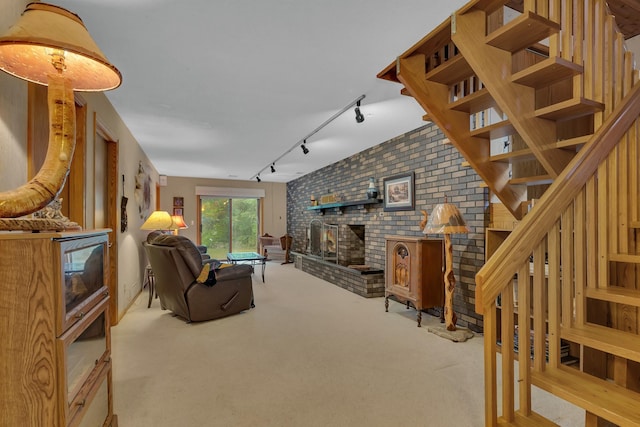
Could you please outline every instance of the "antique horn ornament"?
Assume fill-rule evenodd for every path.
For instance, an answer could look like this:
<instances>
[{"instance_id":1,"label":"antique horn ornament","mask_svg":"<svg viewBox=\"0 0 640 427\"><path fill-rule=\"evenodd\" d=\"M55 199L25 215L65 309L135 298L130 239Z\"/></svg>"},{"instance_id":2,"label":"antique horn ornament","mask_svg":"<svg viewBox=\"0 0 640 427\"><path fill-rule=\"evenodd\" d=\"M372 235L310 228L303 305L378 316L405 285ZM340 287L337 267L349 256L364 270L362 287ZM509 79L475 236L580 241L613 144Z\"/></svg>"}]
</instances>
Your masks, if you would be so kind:
<instances>
[{"instance_id":1,"label":"antique horn ornament","mask_svg":"<svg viewBox=\"0 0 640 427\"><path fill-rule=\"evenodd\" d=\"M60 193L69 172L75 146L75 108L74 91L101 91L117 88L121 82L121 74L107 59L94 42L80 18L66 9L46 3L36 2L29 4L17 22L0 39L0 69L12 75L31 82L48 86L49 130L49 144L44 162L40 170L30 181L16 189L0 193L0 218L15 218L35 212L48 204Z\"/></svg>"}]
</instances>

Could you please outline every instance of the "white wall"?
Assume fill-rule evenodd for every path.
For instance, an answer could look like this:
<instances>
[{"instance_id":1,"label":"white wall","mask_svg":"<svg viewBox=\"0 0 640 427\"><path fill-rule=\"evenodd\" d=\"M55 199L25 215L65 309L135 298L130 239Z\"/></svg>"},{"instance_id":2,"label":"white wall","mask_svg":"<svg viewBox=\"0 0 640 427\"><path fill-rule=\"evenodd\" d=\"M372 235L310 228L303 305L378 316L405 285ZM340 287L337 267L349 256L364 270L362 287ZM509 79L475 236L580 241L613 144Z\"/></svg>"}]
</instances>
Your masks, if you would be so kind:
<instances>
[{"instance_id":1,"label":"white wall","mask_svg":"<svg viewBox=\"0 0 640 427\"><path fill-rule=\"evenodd\" d=\"M27 181L27 95L28 87L26 82L0 71L0 192L16 188ZM3 0L0 4L0 34L9 29L20 16L29 0Z\"/></svg>"},{"instance_id":2,"label":"white wall","mask_svg":"<svg viewBox=\"0 0 640 427\"><path fill-rule=\"evenodd\" d=\"M177 177L167 177L168 185L160 190L160 209L171 213L173 208L173 197L184 197L184 218L189 228L185 230L180 230L180 234L196 242L198 231L195 226L197 222L197 197L195 193L195 186L237 188L258 188L265 189L263 227L261 234L267 232L272 235L280 236L286 233L286 184L280 183L271 183L247 181L191 178Z\"/></svg>"}]
</instances>

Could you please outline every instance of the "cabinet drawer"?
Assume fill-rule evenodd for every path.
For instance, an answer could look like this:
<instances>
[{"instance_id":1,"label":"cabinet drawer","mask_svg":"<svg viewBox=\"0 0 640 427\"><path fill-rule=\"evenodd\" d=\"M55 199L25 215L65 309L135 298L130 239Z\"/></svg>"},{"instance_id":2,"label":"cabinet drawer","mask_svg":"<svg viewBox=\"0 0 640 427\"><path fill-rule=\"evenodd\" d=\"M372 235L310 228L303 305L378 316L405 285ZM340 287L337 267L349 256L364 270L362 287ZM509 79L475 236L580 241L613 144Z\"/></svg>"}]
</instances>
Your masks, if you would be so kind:
<instances>
[{"instance_id":1,"label":"cabinet drawer","mask_svg":"<svg viewBox=\"0 0 640 427\"><path fill-rule=\"evenodd\" d=\"M77 397L72 403L72 409L67 427L98 427L110 424L112 409L112 402L110 401L111 375L111 364L109 360L101 364L101 370L95 378Z\"/></svg>"},{"instance_id":2,"label":"cabinet drawer","mask_svg":"<svg viewBox=\"0 0 640 427\"><path fill-rule=\"evenodd\" d=\"M77 401L81 392L103 368L105 364L110 364L110 328L108 312L109 298L105 298L77 323L57 340L57 350L60 362L58 366L60 395L66 415L65 419L69 419L75 407L72 403Z\"/></svg>"}]
</instances>

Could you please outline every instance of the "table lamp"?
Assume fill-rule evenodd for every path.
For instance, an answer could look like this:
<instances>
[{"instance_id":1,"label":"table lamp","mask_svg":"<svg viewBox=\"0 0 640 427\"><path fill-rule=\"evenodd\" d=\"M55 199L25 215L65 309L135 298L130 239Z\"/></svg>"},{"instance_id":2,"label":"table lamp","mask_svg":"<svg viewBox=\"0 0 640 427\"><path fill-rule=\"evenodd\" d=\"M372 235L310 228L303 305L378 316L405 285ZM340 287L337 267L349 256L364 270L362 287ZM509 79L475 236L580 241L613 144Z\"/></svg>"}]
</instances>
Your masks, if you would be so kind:
<instances>
[{"instance_id":1,"label":"table lamp","mask_svg":"<svg viewBox=\"0 0 640 427\"><path fill-rule=\"evenodd\" d=\"M155 230L162 231L173 230L174 222L170 214L166 211L154 211L147 219L143 224L140 229L143 230Z\"/></svg>"},{"instance_id":2,"label":"table lamp","mask_svg":"<svg viewBox=\"0 0 640 427\"><path fill-rule=\"evenodd\" d=\"M49 139L47 153L41 169L29 182L15 189L0 193L0 219L15 218L35 212L49 204L60 193L68 174L75 146L75 108L74 91L102 91L117 88L121 83L121 74L107 59L94 42L80 18L66 9L46 3L34 2L27 5L19 20L0 38L0 69L19 78L48 87L49 129Z\"/></svg>"},{"instance_id":3,"label":"table lamp","mask_svg":"<svg viewBox=\"0 0 640 427\"><path fill-rule=\"evenodd\" d=\"M453 295L455 287L455 277L453 271L453 252L450 234L457 233L467 233L469 230L461 214L455 205L448 203L445 195L445 203L436 205L428 219L425 227L422 232L425 234L443 234L445 245L445 261L446 267L444 276L445 296L444 314L446 327L447 331L456 331L456 325L457 317L453 309Z\"/></svg>"},{"instance_id":4,"label":"table lamp","mask_svg":"<svg viewBox=\"0 0 640 427\"><path fill-rule=\"evenodd\" d=\"M172 221L172 227L173 233L174 235L178 235L178 230L181 229L187 229L188 227L184 220L184 219L182 215L171 215Z\"/></svg>"}]
</instances>

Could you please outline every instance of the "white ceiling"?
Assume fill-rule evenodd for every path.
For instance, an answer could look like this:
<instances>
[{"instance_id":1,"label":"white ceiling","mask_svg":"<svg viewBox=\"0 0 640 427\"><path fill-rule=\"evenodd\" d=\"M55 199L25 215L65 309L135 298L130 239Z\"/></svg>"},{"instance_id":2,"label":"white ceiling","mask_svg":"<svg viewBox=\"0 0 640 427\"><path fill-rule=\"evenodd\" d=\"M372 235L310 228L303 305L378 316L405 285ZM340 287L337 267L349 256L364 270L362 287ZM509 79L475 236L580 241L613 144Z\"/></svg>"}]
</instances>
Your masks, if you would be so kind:
<instances>
[{"instance_id":1,"label":"white ceiling","mask_svg":"<svg viewBox=\"0 0 640 427\"><path fill-rule=\"evenodd\" d=\"M424 112L412 98L400 95L400 85L377 79L375 75L467 1L460 0L151 0L49 0L78 14L104 53L123 74L122 86L106 94L160 174L172 176L250 180L262 169L261 177L264 182L286 182L423 125L422 118ZM357 125L352 108L306 141L310 152L306 157L297 147L275 164L276 173L271 173L268 166L329 118L362 94L366 95L361 107L365 122Z\"/></svg>"}]
</instances>

